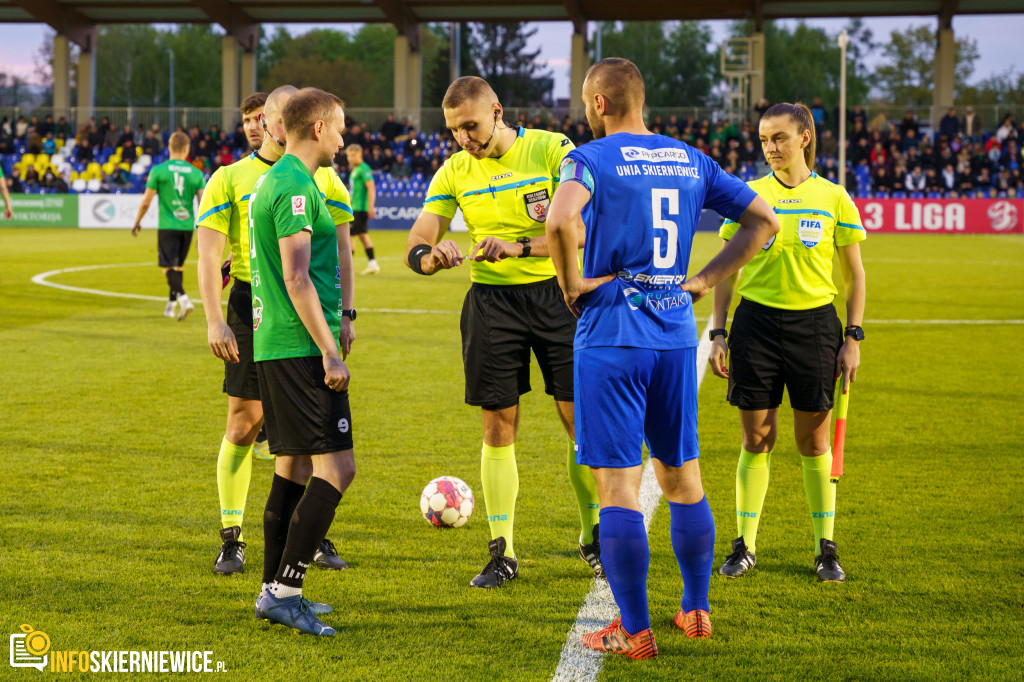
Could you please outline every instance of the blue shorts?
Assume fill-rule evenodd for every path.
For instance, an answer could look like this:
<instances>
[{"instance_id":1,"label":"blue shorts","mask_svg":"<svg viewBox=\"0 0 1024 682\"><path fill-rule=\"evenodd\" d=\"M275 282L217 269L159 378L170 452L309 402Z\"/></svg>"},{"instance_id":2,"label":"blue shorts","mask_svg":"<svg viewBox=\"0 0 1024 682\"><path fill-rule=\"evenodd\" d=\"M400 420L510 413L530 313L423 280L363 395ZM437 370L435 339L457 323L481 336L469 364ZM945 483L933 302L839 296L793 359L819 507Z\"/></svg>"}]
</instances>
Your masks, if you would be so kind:
<instances>
[{"instance_id":1,"label":"blue shorts","mask_svg":"<svg viewBox=\"0 0 1024 682\"><path fill-rule=\"evenodd\" d=\"M576 460L578 464L594 467L624 468L642 465L642 444L646 440L651 456L674 468L699 457L696 348L665 350L613 347L596 347L574 351L574 364Z\"/></svg>"}]
</instances>

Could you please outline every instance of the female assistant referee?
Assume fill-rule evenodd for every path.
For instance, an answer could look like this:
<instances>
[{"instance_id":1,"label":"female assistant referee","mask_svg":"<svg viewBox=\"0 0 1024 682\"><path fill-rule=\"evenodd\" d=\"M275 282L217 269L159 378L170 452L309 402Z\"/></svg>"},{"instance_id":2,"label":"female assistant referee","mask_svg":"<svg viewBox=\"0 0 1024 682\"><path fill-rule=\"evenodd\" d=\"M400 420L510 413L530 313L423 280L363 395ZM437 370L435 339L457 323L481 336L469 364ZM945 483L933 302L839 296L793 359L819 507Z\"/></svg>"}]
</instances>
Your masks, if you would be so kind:
<instances>
[{"instance_id":1,"label":"female assistant referee","mask_svg":"<svg viewBox=\"0 0 1024 682\"><path fill-rule=\"evenodd\" d=\"M782 229L744 269L737 289L742 299L736 310L730 335L725 328L738 274L716 286L713 298L714 314L710 366L717 376L728 379L728 401L739 408L742 442L736 478L737 520L739 535L719 573L738 578L755 565L756 536L769 480L770 457L777 440L779 406L786 387L794 413L794 428L815 539L815 569L820 581L845 582L833 539L836 487L829 479L832 459L829 434L836 378L842 373L844 387L855 380L859 363L866 289L859 244L866 236L858 211L845 189L813 173L816 145L814 124L809 109L803 104L778 103L767 110L760 119L759 134L764 155L773 173L748 184L776 210ZM845 289L847 326L843 329L834 306L833 257L837 251ZM728 242L739 226L727 219L719 235Z\"/></svg>"}]
</instances>

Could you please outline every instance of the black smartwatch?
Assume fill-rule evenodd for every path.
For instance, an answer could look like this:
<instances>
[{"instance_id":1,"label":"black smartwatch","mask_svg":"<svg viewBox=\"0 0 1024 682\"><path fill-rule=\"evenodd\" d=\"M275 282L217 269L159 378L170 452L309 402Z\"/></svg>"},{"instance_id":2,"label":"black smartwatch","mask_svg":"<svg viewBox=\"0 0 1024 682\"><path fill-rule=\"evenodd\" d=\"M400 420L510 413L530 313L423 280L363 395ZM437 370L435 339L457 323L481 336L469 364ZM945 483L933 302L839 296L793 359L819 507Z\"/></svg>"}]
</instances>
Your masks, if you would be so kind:
<instances>
[{"instance_id":1,"label":"black smartwatch","mask_svg":"<svg viewBox=\"0 0 1024 682\"><path fill-rule=\"evenodd\" d=\"M844 333L844 337L851 337L858 341L863 341L865 337L864 330L859 326L852 325L846 327Z\"/></svg>"},{"instance_id":2,"label":"black smartwatch","mask_svg":"<svg viewBox=\"0 0 1024 682\"><path fill-rule=\"evenodd\" d=\"M357 315L355 309L342 309L341 316L348 317L351 321L355 321Z\"/></svg>"},{"instance_id":3,"label":"black smartwatch","mask_svg":"<svg viewBox=\"0 0 1024 682\"><path fill-rule=\"evenodd\" d=\"M531 237L522 237L517 239L517 243L522 244L523 250L519 258L524 258L529 256L531 251Z\"/></svg>"},{"instance_id":4,"label":"black smartwatch","mask_svg":"<svg viewBox=\"0 0 1024 682\"><path fill-rule=\"evenodd\" d=\"M727 329L721 328L710 330L709 335L709 340L713 341L718 336L728 338L728 334Z\"/></svg>"}]
</instances>

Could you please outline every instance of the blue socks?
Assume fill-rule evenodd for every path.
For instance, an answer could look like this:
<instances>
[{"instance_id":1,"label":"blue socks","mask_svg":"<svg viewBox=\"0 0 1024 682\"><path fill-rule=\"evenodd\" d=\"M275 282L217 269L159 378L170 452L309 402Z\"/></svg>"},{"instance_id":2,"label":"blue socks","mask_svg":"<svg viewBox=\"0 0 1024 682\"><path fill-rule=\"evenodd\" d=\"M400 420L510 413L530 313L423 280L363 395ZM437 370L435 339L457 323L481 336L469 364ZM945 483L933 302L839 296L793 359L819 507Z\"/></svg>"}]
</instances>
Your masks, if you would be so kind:
<instances>
[{"instance_id":1,"label":"blue socks","mask_svg":"<svg viewBox=\"0 0 1024 682\"><path fill-rule=\"evenodd\" d=\"M681 603L683 613L698 609L710 612L708 595L712 566L715 531L714 520L706 496L699 503L691 504L669 503L671 517L670 522L671 541L684 583L684 591ZM601 531L602 560L604 556L605 527L602 518Z\"/></svg>"},{"instance_id":2,"label":"blue socks","mask_svg":"<svg viewBox=\"0 0 1024 682\"><path fill-rule=\"evenodd\" d=\"M620 612L622 626L629 634L633 635L650 628L646 584L650 558L648 543L643 517L640 512L619 507L602 507L599 514L600 528L601 558L609 584ZM705 582L705 601L707 594L707 586Z\"/></svg>"}]
</instances>

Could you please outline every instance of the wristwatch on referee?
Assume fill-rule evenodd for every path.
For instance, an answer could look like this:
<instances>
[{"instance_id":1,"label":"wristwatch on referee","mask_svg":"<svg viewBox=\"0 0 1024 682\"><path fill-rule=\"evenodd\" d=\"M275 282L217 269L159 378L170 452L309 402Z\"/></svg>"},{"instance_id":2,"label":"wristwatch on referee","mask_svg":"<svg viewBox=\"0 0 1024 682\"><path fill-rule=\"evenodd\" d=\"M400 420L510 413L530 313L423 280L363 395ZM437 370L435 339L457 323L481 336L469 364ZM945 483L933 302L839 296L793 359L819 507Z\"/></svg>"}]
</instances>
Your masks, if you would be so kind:
<instances>
[{"instance_id":1,"label":"wristwatch on referee","mask_svg":"<svg viewBox=\"0 0 1024 682\"><path fill-rule=\"evenodd\" d=\"M710 330L709 335L709 340L713 341L717 336L721 336L727 339L728 335L727 329L721 328Z\"/></svg>"},{"instance_id":2,"label":"wristwatch on referee","mask_svg":"<svg viewBox=\"0 0 1024 682\"><path fill-rule=\"evenodd\" d=\"M341 309L341 316L348 317L351 321L355 321L357 315L355 309Z\"/></svg>"},{"instance_id":3,"label":"wristwatch on referee","mask_svg":"<svg viewBox=\"0 0 1024 682\"><path fill-rule=\"evenodd\" d=\"M531 237L521 237L516 240L520 245L521 243L523 249L521 254L517 257L521 258L529 257L531 250Z\"/></svg>"},{"instance_id":4,"label":"wristwatch on referee","mask_svg":"<svg viewBox=\"0 0 1024 682\"><path fill-rule=\"evenodd\" d=\"M865 337L864 330L859 326L854 325L850 325L845 328L844 337L851 337L858 341L863 341Z\"/></svg>"}]
</instances>

